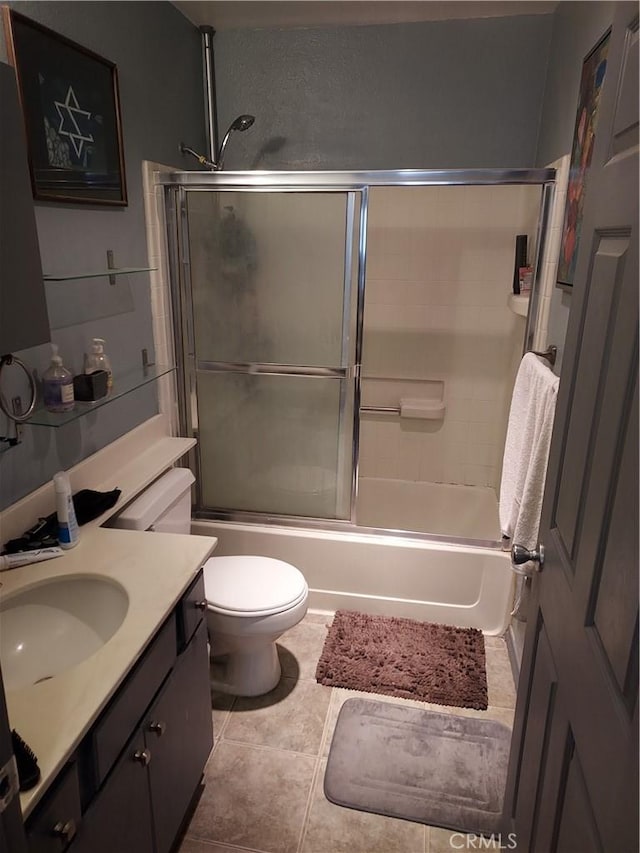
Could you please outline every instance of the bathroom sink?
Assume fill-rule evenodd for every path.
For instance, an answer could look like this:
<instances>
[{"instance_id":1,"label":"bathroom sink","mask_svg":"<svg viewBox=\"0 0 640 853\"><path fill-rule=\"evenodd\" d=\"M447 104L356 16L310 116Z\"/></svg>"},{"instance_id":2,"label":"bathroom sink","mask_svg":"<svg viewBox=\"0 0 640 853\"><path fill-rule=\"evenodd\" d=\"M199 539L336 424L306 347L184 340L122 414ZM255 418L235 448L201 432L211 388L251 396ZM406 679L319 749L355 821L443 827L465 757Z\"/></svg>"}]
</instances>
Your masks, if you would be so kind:
<instances>
[{"instance_id":1,"label":"bathroom sink","mask_svg":"<svg viewBox=\"0 0 640 853\"><path fill-rule=\"evenodd\" d=\"M120 584L102 576L70 575L40 583L0 600L0 661L5 687L10 690L35 684L53 677L76 665L94 654L112 637L124 621L129 605L128 595Z\"/></svg>"}]
</instances>

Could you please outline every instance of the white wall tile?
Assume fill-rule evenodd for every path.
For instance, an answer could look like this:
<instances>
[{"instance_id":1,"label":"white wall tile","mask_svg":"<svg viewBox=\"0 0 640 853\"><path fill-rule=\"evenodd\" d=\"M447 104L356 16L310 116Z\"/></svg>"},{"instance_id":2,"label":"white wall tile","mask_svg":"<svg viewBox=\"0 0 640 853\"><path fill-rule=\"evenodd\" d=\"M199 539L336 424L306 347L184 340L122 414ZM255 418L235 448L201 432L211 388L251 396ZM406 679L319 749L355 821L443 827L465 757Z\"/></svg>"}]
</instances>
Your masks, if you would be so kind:
<instances>
[{"instance_id":1,"label":"white wall tile","mask_svg":"<svg viewBox=\"0 0 640 853\"><path fill-rule=\"evenodd\" d=\"M447 411L443 423L421 428L396 419L373 431L376 440L363 451L368 471L373 464L377 476L497 486L511 390L523 343L524 325L506 307L512 284L515 234L526 233L534 240L540 199L538 187L427 187L423 188L376 188L370 198L370 232L365 321L365 372L391 376L443 380Z\"/></svg>"}]
</instances>

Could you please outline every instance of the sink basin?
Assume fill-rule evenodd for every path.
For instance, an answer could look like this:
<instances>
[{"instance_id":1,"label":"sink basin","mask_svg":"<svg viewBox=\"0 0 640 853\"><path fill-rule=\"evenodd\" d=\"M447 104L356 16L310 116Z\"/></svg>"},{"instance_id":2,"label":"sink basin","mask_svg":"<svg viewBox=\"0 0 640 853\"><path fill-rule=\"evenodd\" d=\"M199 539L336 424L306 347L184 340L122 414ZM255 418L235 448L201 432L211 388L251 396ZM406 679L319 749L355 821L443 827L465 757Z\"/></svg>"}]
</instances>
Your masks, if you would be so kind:
<instances>
[{"instance_id":1,"label":"sink basin","mask_svg":"<svg viewBox=\"0 0 640 853\"><path fill-rule=\"evenodd\" d=\"M45 581L21 591L0 601L0 661L5 687L10 690L35 684L55 676L93 655L114 635L124 620L129 606L128 596L124 588L116 582L100 576L69 576Z\"/></svg>"}]
</instances>

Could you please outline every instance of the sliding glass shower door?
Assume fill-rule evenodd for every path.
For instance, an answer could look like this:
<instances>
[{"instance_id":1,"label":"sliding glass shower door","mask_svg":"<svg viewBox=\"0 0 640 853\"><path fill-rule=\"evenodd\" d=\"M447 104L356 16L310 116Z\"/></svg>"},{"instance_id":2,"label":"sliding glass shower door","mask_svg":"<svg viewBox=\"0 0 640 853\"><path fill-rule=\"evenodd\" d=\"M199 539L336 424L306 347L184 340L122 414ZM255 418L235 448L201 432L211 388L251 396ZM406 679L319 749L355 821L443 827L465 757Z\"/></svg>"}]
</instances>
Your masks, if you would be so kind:
<instances>
[{"instance_id":1,"label":"sliding glass shower door","mask_svg":"<svg viewBox=\"0 0 640 853\"><path fill-rule=\"evenodd\" d=\"M199 500L201 510L339 519L350 519L353 482L353 415L356 381L356 332L361 194L357 191L216 190L189 189L183 194L187 245L184 254L186 309L192 321L189 327L191 371L196 390L190 414L193 432L198 436Z\"/></svg>"}]
</instances>

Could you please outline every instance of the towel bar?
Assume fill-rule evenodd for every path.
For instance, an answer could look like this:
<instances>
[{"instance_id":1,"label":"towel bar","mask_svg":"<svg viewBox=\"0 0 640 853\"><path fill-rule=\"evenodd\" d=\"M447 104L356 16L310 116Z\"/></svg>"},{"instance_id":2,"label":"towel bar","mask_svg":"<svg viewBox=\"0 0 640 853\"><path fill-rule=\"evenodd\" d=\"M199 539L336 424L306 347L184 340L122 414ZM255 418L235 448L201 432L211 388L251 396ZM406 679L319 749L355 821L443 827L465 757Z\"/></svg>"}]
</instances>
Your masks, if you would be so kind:
<instances>
[{"instance_id":1,"label":"towel bar","mask_svg":"<svg viewBox=\"0 0 640 853\"><path fill-rule=\"evenodd\" d=\"M557 346L553 345L549 345L544 352L532 351L533 354L548 360L552 368L555 365L557 354Z\"/></svg>"}]
</instances>

